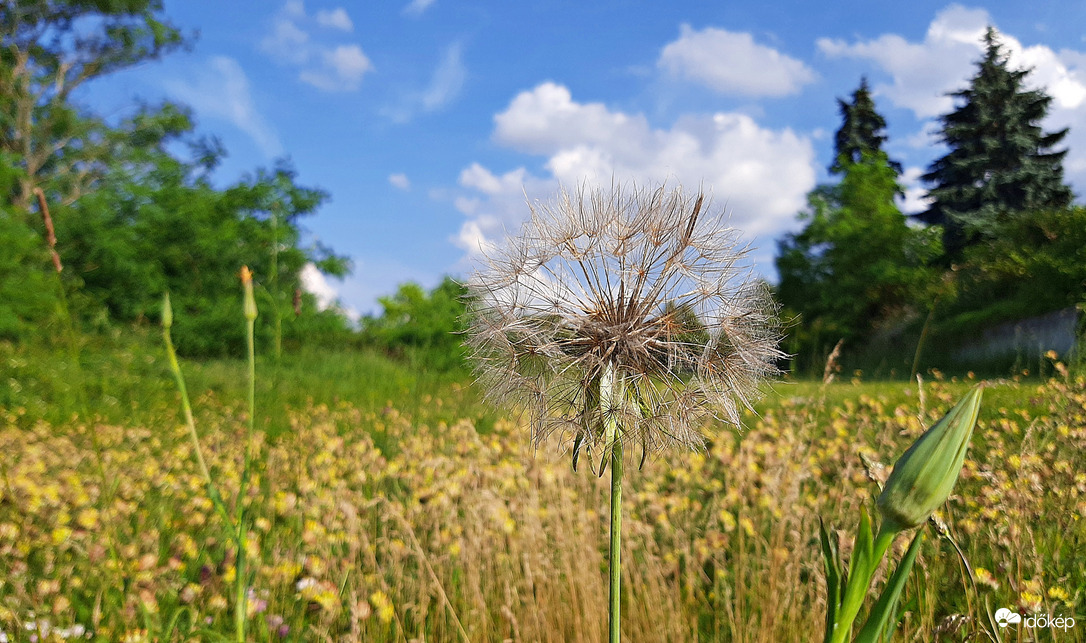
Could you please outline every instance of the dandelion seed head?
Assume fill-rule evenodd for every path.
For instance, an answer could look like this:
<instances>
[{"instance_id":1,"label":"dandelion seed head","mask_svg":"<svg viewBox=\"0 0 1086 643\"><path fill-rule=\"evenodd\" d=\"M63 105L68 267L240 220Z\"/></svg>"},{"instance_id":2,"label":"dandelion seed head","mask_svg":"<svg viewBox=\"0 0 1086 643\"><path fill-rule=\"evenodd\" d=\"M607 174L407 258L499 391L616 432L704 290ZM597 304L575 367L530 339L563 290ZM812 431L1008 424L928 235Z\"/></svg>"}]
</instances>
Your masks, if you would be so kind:
<instances>
[{"instance_id":1,"label":"dandelion seed head","mask_svg":"<svg viewBox=\"0 0 1086 643\"><path fill-rule=\"evenodd\" d=\"M469 340L477 377L493 401L520 404L530 415L535 444L556 433L566 440L581 439L589 449L601 447L603 417L616 417L623 441L640 441L646 452L673 446L703 448L702 426L711 416L738 427L743 408L752 406L766 377L777 373L779 330L775 307L765 285L752 277L738 233L721 213L712 214L704 195L688 195L680 186L649 189L615 185L608 189L582 189L574 195L563 190L553 202L530 204L531 216L519 234L492 248L468 282ZM600 378L607 368L625 383L621 400L599 400Z\"/></svg>"}]
</instances>

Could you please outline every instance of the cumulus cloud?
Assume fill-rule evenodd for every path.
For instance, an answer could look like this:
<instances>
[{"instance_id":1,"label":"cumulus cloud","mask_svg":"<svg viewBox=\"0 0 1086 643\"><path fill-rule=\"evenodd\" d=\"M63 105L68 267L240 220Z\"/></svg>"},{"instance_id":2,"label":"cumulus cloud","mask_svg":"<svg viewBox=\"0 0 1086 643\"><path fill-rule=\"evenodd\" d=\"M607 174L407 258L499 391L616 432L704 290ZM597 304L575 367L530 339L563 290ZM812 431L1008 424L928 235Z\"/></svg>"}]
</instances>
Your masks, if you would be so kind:
<instances>
[{"instance_id":1,"label":"cumulus cloud","mask_svg":"<svg viewBox=\"0 0 1086 643\"><path fill-rule=\"evenodd\" d=\"M938 13L930 25L923 42L911 42L896 34L885 34L875 39L850 44L842 40L818 39L817 46L826 56L859 58L873 61L892 75L892 84L877 84L875 90L897 106L909 109L922 118L931 117L949 111L953 106L953 100L946 94L962 87L973 72L973 64L982 50L981 39L990 20L988 13L981 9L968 9L955 4Z\"/></svg>"},{"instance_id":2,"label":"cumulus cloud","mask_svg":"<svg viewBox=\"0 0 1086 643\"><path fill-rule=\"evenodd\" d=\"M778 97L798 93L802 86L815 80L817 74L801 61L787 56L772 48L755 42L751 34L708 27L699 31L683 24L679 38L664 47L657 62L657 66L673 76L701 84L720 93L756 97Z\"/></svg>"},{"instance_id":3,"label":"cumulus cloud","mask_svg":"<svg viewBox=\"0 0 1086 643\"><path fill-rule=\"evenodd\" d=\"M407 176L403 173L396 173L390 175L388 178L389 183L394 187L401 190L408 191L411 185Z\"/></svg>"},{"instance_id":4,"label":"cumulus cloud","mask_svg":"<svg viewBox=\"0 0 1086 643\"><path fill-rule=\"evenodd\" d=\"M299 80L325 91L354 91L358 89L365 74L373 70L374 66L358 44L352 43L334 44L314 39L311 31L315 28L345 32L353 32L353 23L345 9L339 8L318 11L315 16L307 16L303 3L296 1L286 3L273 20L270 33L260 42L260 49L283 63L299 68L298 76Z\"/></svg>"},{"instance_id":5,"label":"cumulus cloud","mask_svg":"<svg viewBox=\"0 0 1086 643\"><path fill-rule=\"evenodd\" d=\"M460 173L459 183L465 192L454 204L467 218L453 242L472 254L508 233L516 232L527 214L525 199L549 199L560 183L575 190L578 186L630 180L646 183L664 178L713 193L720 207L726 205L734 224L749 234L762 235L764 240L788 227L815 183L815 158L810 140L789 130L762 129L751 117L733 112L683 116L667 129L653 128L644 116L612 110L602 104L576 102L567 88L549 81L516 96L506 110L495 116L494 140L508 148L545 157L546 174L540 177L522 167L498 174L475 162Z\"/></svg>"},{"instance_id":6,"label":"cumulus cloud","mask_svg":"<svg viewBox=\"0 0 1086 643\"><path fill-rule=\"evenodd\" d=\"M453 102L460 94L467 76L467 70L462 59L462 44L456 41L444 50L427 86L420 91L412 91L402 96L398 104L381 110L384 115L399 123L408 122L420 112L435 112Z\"/></svg>"},{"instance_id":7,"label":"cumulus cloud","mask_svg":"<svg viewBox=\"0 0 1086 643\"><path fill-rule=\"evenodd\" d=\"M871 40L849 43L842 40L820 39L817 47L829 57L848 57L873 61L891 76L890 83L877 84L874 89L896 106L909 109L921 118L932 118L954 109L954 100L947 93L965 88L976 71L975 62L983 56L984 46L981 40L987 27L995 24L986 10L950 5L935 16L922 42L913 42L892 33ZM1086 129L1078 125L1086 121L1086 52L1065 49L1057 52L1044 45L1026 46L1012 35L1000 33L1000 40L1009 57L1010 67L1032 70L1025 80L1030 88L1043 88L1053 99L1045 128L1051 130L1073 127L1062 145L1070 150L1064 163L1069 180L1081 190L1086 186Z\"/></svg>"},{"instance_id":8,"label":"cumulus cloud","mask_svg":"<svg viewBox=\"0 0 1086 643\"><path fill-rule=\"evenodd\" d=\"M267 158L279 157L283 152L283 147L274 129L257 110L252 97L249 80L238 62L231 57L217 56L210 59L205 67L199 68L194 77L167 81L165 85L167 90L182 102L191 105L199 115L228 122L249 136Z\"/></svg>"}]
</instances>

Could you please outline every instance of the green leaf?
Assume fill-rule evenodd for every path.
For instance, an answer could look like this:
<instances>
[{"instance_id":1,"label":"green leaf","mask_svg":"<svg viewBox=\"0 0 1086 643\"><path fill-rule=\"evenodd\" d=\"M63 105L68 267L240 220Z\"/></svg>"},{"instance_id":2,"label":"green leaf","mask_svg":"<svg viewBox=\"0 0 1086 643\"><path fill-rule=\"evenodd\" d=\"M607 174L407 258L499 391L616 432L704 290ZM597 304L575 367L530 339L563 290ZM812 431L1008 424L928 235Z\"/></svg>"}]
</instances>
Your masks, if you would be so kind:
<instances>
[{"instance_id":1,"label":"green leaf","mask_svg":"<svg viewBox=\"0 0 1086 643\"><path fill-rule=\"evenodd\" d=\"M575 473L577 471L577 467L580 449L584 440L586 433L583 431L579 431L577 435L573 446L572 459L572 468Z\"/></svg>"},{"instance_id":2,"label":"green leaf","mask_svg":"<svg viewBox=\"0 0 1086 643\"><path fill-rule=\"evenodd\" d=\"M857 573L861 576L870 576L869 572L860 570L867 570L871 563L874 553L874 536L869 516L865 507L861 506L860 513L860 521L850 564L849 573L850 577Z\"/></svg>"},{"instance_id":3,"label":"green leaf","mask_svg":"<svg viewBox=\"0 0 1086 643\"><path fill-rule=\"evenodd\" d=\"M820 540L827 586L826 639L828 643L836 619L836 615L842 600L844 586L842 582L840 554L836 543L831 537L820 515L819 519L820 533Z\"/></svg>"},{"instance_id":4,"label":"green leaf","mask_svg":"<svg viewBox=\"0 0 1086 643\"><path fill-rule=\"evenodd\" d=\"M871 523L866 507L860 506L860 520L848 569L841 603L835 615L833 626L827 640L837 643L841 643L847 639L853 623L866 596L873 572L879 561L875 559L875 546Z\"/></svg>"},{"instance_id":5,"label":"green leaf","mask_svg":"<svg viewBox=\"0 0 1086 643\"><path fill-rule=\"evenodd\" d=\"M897 622L894 618L897 604L905 584L910 574L923 538L923 530L919 530L913 539L906 553L891 576L876 604L872 609L864 626L853 643L878 643L881 639L890 640Z\"/></svg>"}]
</instances>

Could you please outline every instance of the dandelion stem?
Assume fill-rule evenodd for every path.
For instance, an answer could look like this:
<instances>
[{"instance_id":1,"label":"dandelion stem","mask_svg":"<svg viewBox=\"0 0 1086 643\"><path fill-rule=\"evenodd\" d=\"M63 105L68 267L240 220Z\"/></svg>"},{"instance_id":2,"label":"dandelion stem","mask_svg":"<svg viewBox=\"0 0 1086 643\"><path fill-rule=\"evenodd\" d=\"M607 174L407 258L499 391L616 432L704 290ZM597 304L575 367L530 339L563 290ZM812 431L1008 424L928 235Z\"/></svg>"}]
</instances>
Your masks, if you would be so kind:
<instances>
[{"instance_id":1,"label":"dandelion stem","mask_svg":"<svg viewBox=\"0 0 1086 643\"><path fill-rule=\"evenodd\" d=\"M623 450L617 411L625 396L623 376L616 376L614 367L610 364L605 367L601 378L600 393L603 414L604 432L607 442L604 448L610 451L611 465L610 532L609 565L609 643L619 643L621 636L620 616L621 608L621 512L622 462Z\"/></svg>"},{"instance_id":2,"label":"dandelion stem","mask_svg":"<svg viewBox=\"0 0 1086 643\"><path fill-rule=\"evenodd\" d=\"M610 554L609 569L610 575L609 606L609 643L619 643L621 636L620 620L621 550L621 505L622 455L623 451L621 442L617 442L612 449L610 524Z\"/></svg>"}]
</instances>

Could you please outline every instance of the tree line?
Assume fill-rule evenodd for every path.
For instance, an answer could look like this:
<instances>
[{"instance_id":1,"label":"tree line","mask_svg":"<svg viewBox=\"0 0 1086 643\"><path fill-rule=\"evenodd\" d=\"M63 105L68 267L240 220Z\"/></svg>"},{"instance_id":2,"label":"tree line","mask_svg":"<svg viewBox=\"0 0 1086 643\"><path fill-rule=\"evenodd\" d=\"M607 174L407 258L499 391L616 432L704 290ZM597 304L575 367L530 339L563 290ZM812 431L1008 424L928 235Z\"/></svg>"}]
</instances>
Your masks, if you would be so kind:
<instances>
[{"instance_id":1,"label":"tree line","mask_svg":"<svg viewBox=\"0 0 1086 643\"><path fill-rule=\"evenodd\" d=\"M842 121L835 137L834 159L828 171L838 180L814 188L800 217L804 228L779 239L776 263L780 279L776 292L791 323L786 344L798 371L819 369L838 342L859 362L902 372L918 366L926 338L929 361L946 367L948 351L992 324L1016 320L1075 305L1086 299L1086 208L1075 205L1061 165L1068 150L1058 149L1068 130L1046 132L1040 127L1053 99L1042 90L1026 88L1029 70L1013 69L995 28L988 28L983 40L984 52L967 87L953 94L955 109L939 118L939 138L948 151L930 165L922 179L928 188L928 208L909 217L900 210L902 166L885 153L886 122L877 110L865 79L848 100L838 100Z\"/></svg>"}]
</instances>

